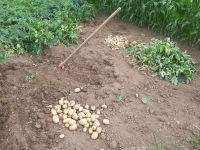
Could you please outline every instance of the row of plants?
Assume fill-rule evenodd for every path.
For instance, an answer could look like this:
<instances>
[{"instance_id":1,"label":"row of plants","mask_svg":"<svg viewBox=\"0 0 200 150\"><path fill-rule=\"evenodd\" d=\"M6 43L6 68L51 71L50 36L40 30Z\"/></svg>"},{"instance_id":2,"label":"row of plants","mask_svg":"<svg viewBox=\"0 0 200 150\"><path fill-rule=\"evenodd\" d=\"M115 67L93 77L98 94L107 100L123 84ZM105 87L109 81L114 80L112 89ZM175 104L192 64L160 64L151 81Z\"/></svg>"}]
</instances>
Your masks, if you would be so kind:
<instances>
[{"instance_id":1,"label":"row of plants","mask_svg":"<svg viewBox=\"0 0 200 150\"><path fill-rule=\"evenodd\" d=\"M0 3L0 61L9 58L13 53L20 54L24 53L26 51L30 51L36 54L42 53L42 49L47 46L49 47L61 43L61 42L67 44L67 43L76 42L78 38L77 33L79 31L78 24L81 21L88 18L93 17L94 13L94 9L92 5L87 2L83 0L61 0L57 1L53 0L14 0L16 1L1 0Z\"/></svg>"},{"instance_id":2,"label":"row of plants","mask_svg":"<svg viewBox=\"0 0 200 150\"><path fill-rule=\"evenodd\" d=\"M99 9L105 10L110 13L118 7L122 7L122 11L120 13L119 17L124 20L128 21L131 23L136 24L140 26L145 26L150 28L158 32L168 36L175 37L180 40L184 42L189 42L193 45L196 45L200 47L200 0L175 0L177 1L169 0L126 0L128 1L120 0L88 0L89 2L94 4Z\"/></svg>"}]
</instances>

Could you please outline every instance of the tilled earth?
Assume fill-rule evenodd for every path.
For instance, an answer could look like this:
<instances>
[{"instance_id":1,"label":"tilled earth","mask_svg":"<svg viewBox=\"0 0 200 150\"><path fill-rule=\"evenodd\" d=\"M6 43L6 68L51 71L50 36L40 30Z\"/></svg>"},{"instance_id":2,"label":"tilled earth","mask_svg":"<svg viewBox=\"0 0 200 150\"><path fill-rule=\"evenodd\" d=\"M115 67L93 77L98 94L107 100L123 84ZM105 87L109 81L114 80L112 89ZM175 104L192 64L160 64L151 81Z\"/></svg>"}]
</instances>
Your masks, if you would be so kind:
<instances>
[{"instance_id":1,"label":"tilled earth","mask_svg":"<svg viewBox=\"0 0 200 150\"><path fill-rule=\"evenodd\" d=\"M174 86L169 83L147 75L143 72L138 71L137 66L133 66L129 65L127 56L125 50L112 50L104 44L104 40L110 35L119 35L126 36L129 41L145 42L154 37L158 38L162 37L145 29L139 28L116 21L112 21L102 30L78 53L69 61L64 70L59 70L57 67L60 61L66 57L75 49L76 45L67 46L61 45L45 50L44 55L31 57L31 53L23 56L15 57L8 61L0 64L0 149L5 150L99 150L102 148L106 150L110 149L123 150L150 150L156 147L156 145L161 145L170 150L181 149L191 149L189 141L199 135L200 129L200 74L198 66L195 78L191 84L187 85L181 84ZM88 134L79 131L70 132L64 126L53 123L51 114L48 105L55 105L58 101L63 96L70 100L74 100L82 105L86 104L100 106L107 103L108 107L101 115L110 119L110 126L103 126L103 132L97 140L91 140ZM80 35L79 45L106 17L101 17L95 22L82 23L83 31ZM183 50L188 49L192 57L198 61L200 58L200 52L183 45L179 45ZM147 104L142 103L141 98L144 96L151 97L158 101ZM78 87L84 87L84 90L78 93L74 93L74 89ZM37 73L35 78L26 79L33 73ZM58 137L61 133L65 134L64 140Z\"/></svg>"}]
</instances>

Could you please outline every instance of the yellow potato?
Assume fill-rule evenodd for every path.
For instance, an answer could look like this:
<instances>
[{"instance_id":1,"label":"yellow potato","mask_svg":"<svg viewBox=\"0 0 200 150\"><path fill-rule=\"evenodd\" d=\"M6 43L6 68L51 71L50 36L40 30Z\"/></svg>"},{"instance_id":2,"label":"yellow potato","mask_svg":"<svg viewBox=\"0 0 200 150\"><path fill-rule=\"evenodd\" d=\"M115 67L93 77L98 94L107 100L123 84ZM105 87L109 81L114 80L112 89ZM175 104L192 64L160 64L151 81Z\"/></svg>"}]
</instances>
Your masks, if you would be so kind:
<instances>
[{"instance_id":1,"label":"yellow potato","mask_svg":"<svg viewBox=\"0 0 200 150\"><path fill-rule=\"evenodd\" d=\"M59 121L59 116L58 115L54 115L53 117L53 121L54 123L58 123Z\"/></svg>"},{"instance_id":2,"label":"yellow potato","mask_svg":"<svg viewBox=\"0 0 200 150\"><path fill-rule=\"evenodd\" d=\"M53 115L57 115L57 111L55 109L51 109L52 116Z\"/></svg>"},{"instance_id":3,"label":"yellow potato","mask_svg":"<svg viewBox=\"0 0 200 150\"><path fill-rule=\"evenodd\" d=\"M77 129L77 124L73 124L69 126L69 130L73 131Z\"/></svg>"},{"instance_id":4,"label":"yellow potato","mask_svg":"<svg viewBox=\"0 0 200 150\"><path fill-rule=\"evenodd\" d=\"M98 133L97 132L93 132L91 135L91 139L95 140L96 139L98 138Z\"/></svg>"},{"instance_id":5,"label":"yellow potato","mask_svg":"<svg viewBox=\"0 0 200 150\"><path fill-rule=\"evenodd\" d=\"M106 125L110 124L110 121L107 119L103 119L103 123Z\"/></svg>"},{"instance_id":6,"label":"yellow potato","mask_svg":"<svg viewBox=\"0 0 200 150\"><path fill-rule=\"evenodd\" d=\"M79 124L83 125L87 124L87 119L81 119L80 121L79 119Z\"/></svg>"}]
</instances>

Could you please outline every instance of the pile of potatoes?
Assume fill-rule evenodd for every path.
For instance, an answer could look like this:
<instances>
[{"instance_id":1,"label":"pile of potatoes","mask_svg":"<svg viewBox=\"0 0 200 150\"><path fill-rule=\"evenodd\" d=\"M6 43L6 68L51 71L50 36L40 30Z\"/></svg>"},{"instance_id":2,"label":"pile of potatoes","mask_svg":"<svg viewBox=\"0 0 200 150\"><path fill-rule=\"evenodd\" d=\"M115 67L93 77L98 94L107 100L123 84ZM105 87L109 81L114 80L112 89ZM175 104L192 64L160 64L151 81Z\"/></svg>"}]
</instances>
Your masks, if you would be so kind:
<instances>
[{"instance_id":1,"label":"pile of potatoes","mask_svg":"<svg viewBox=\"0 0 200 150\"><path fill-rule=\"evenodd\" d=\"M99 119L101 111L100 109L96 109L95 105L89 106L90 105L85 105L84 107L79 104L78 104L73 100L69 101L64 99L65 98L61 98L58 103L58 104L51 108L51 113L53 116L52 118L54 123L56 123L56 124L60 122L64 124L64 126L70 130L70 131L74 131L78 129L78 127L82 127L82 131L84 132L88 132L90 135L92 140L93 139L97 139L99 135L102 131L102 129ZM109 120L107 119L103 119L103 124L107 125L109 124ZM106 106L105 104L101 106L103 110L104 109L107 108L107 104Z\"/></svg>"},{"instance_id":2,"label":"pile of potatoes","mask_svg":"<svg viewBox=\"0 0 200 150\"><path fill-rule=\"evenodd\" d=\"M114 36L110 35L105 39L104 45L105 44L110 47L112 48L110 49L116 50L121 48L125 48L128 44L128 41L126 37L121 36L117 36L113 37Z\"/></svg>"}]
</instances>

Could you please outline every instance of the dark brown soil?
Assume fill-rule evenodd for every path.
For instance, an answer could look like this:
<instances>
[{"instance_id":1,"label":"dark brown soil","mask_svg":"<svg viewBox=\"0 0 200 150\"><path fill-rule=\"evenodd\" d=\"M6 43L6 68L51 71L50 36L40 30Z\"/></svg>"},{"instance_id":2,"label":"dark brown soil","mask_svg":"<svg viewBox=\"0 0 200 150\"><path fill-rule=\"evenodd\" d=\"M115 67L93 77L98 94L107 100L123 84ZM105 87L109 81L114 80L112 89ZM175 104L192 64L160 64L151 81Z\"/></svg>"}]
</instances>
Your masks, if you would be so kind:
<instances>
[{"instance_id":1,"label":"dark brown soil","mask_svg":"<svg viewBox=\"0 0 200 150\"><path fill-rule=\"evenodd\" d=\"M131 41L135 40L139 42L149 41L152 37L163 38L163 37L144 29L129 25L116 21L112 21L102 30L78 53L69 61L64 70L58 70L57 65L75 49L76 45L68 46L60 45L46 50L43 56L35 56L30 60L30 54L14 58L0 65L0 149L5 150L99 150L103 148L107 150L112 148L122 150L150 150L159 144L170 150L191 149L189 141L199 134L200 130L200 75L199 66L192 84L187 85L181 84L174 86L168 82L157 79L138 71L137 66L130 66L124 50L112 50L102 43L109 34L126 36ZM78 131L74 132L70 132L65 128L52 122L50 111L46 106L56 103L63 95L82 104L92 104L99 105L106 103L109 107L102 115L110 119L111 125L104 127L104 132L97 141L91 140L88 134ZM79 44L102 22L105 17L100 17L97 22L82 24L83 30ZM183 50L187 49L191 56L197 60L200 60L200 52L187 46L180 44L180 46ZM141 96L149 96L159 101L149 104L143 104L141 100ZM26 76L33 71L38 74L33 80L27 81ZM77 94L73 93L74 88L83 86L85 90ZM65 139L58 139L59 133L65 133ZM124 102L119 102L119 96L124 98ZM137 99L136 92L139 96Z\"/></svg>"}]
</instances>

